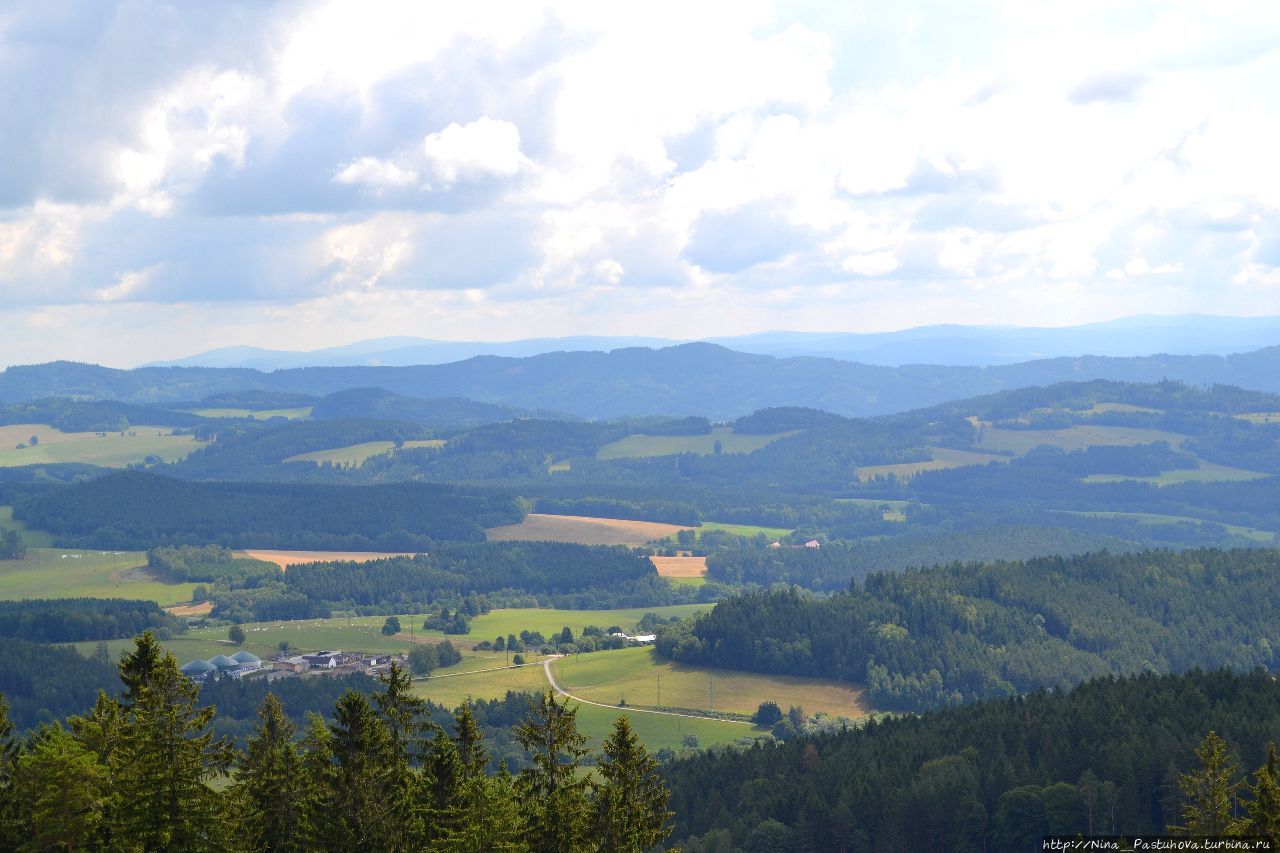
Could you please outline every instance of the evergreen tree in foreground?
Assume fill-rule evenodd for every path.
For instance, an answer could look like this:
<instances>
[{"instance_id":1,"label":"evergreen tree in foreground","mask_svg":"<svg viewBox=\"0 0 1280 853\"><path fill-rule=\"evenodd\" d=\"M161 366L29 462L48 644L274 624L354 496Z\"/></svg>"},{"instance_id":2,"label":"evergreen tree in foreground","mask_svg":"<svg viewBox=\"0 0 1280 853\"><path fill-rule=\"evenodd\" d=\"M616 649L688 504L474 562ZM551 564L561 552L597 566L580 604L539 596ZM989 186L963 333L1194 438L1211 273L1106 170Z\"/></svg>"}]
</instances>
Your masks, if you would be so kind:
<instances>
[{"instance_id":1,"label":"evergreen tree in foreground","mask_svg":"<svg viewBox=\"0 0 1280 853\"><path fill-rule=\"evenodd\" d=\"M373 696L350 690L336 702L331 723L312 713L300 740L277 697L269 693L258 708L259 722L240 755L208 730L215 709L197 707L198 688L148 634L120 661L123 700L101 693L89 713L16 740L0 696L0 850L247 851L446 851L450 853L549 851L647 851L668 835L667 791L651 759L623 717L607 741L597 779L582 772L586 738L576 730L575 709L547 694L529 706L529 718L516 729L517 740L533 753L534 765L514 779L505 767L487 776L488 752L480 726L467 705L458 708L451 733L430 722L404 671L394 667ZM220 791L213 783L234 768L234 782Z\"/></svg>"},{"instance_id":2,"label":"evergreen tree in foreground","mask_svg":"<svg viewBox=\"0 0 1280 853\"><path fill-rule=\"evenodd\" d=\"M666 809L670 794L658 772L656 760L648 754L633 731L626 715L616 720L613 732L603 743L604 758L598 766L599 780L595 785L593 835L603 853L642 853L663 841L672 832L668 822L674 815Z\"/></svg>"}]
</instances>

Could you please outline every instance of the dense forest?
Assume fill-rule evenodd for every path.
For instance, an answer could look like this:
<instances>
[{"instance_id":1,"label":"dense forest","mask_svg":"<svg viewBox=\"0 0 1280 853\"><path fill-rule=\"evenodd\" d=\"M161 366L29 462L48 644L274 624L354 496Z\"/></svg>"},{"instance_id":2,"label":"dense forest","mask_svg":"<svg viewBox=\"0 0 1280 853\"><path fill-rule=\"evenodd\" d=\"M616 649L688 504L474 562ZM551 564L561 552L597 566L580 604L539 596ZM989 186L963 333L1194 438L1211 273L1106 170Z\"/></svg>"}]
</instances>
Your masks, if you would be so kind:
<instances>
[{"instance_id":1,"label":"dense forest","mask_svg":"<svg viewBox=\"0 0 1280 853\"><path fill-rule=\"evenodd\" d=\"M50 531L66 546L146 549L162 544L216 544L232 547L287 548L338 550L426 550L438 540L481 541L485 527L516 523L524 516L519 501L476 490L444 485L404 483L352 488L338 486L243 483L193 483L137 472L121 472L34 496L15 505L14 516L34 527Z\"/></svg>"},{"instance_id":2,"label":"dense forest","mask_svg":"<svg viewBox=\"0 0 1280 853\"><path fill-rule=\"evenodd\" d=\"M1280 605L1280 551L1265 549L1167 551L1038 558L1030 561L961 565L871 575L848 592L821 598L786 589L750 593L721 601L712 612L659 632L658 652L680 661L754 671L814 675L865 682L871 704L877 708L915 711L1084 681L1105 675L1227 666L1241 671L1280 663L1280 633L1273 617Z\"/></svg>"},{"instance_id":3,"label":"dense forest","mask_svg":"<svg viewBox=\"0 0 1280 853\"><path fill-rule=\"evenodd\" d=\"M438 544L430 553L358 563L346 561L303 564L282 573L223 575L210 589L215 616L240 621L324 617L335 611L381 614L424 612L441 601L458 606L469 594L478 593L485 606L553 606L575 608L649 606L703 600L719 594L719 588L673 588L659 579L650 560L623 547L587 546L567 543L518 541L469 544Z\"/></svg>"},{"instance_id":4,"label":"dense forest","mask_svg":"<svg viewBox=\"0 0 1280 853\"><path fill-rule=\"evenodd\" d=\"M547 695L531 704L511 735L531 759L515 776L505 770L488 776L489 749L470 706L460 706L448 730L434 721L425 702L415 697L406 673L393 666L372 695L350 688L336 698L330 722L313 713L300 731L274 695L267 695L256 710L259 720L242 751L210 729L217 708L199 705L199 687L178 672L177 662L144 633L117 667L123 687L117 699L104 692L81 714L18 739L0 701L0 843L4 849L252 850L395 851L424 850L596 851L647 850L669 835L668 793L656 766L623 717L604 740L591 777L580 772L590 753L576 727L575 710Z\"/></svg>"},{"instance_id":5,"label":"dense forest","mask_svg":"<svg viewBox=\"0 0 1280 853\"><path fill-rule=\"evenodd\" d=\"M850 853L912 853L929 850L1038 850L1044 835L1109 834L1152 835L1187 823L1187 806L1207 818L1198 797L1189 796L1180 782L1202 792L1222 793L1217 830L1197 822L1200 834L1221 835L1238 820L1234 834L1276 835L1275 822L1265 828L1249 821L1267 809L1256 807L1257 789L1239 791L1241 803L1225 789L1244 781L1262 786L1264 802L1274 788L1275 777L1245 776L1266 765L1268 744L1280 741L1280 686L1262 670L1243 675L1219 671L1173 676L1108 677L1065 692L1045 692L868 724L858 729L750 749L699 753L664 767L677 827L672 840L688 853L734 850L844 850ZM1197 746L1213 730L1230 748L1217 770L1225 776L1220 788L1207 789L1208 774L1196 755Z\"/></svg>"},{"instance_id":6,"label":"dense forest","mask_svg":"<svg viewBox=\"0 0 1280 853\"><path fill-rule=\"evenodd\" d=\"M166 613L153 601L116 599L70 598L47 600L0 601L0 638L15 638L44 643L65 643L111 639L140 634L145 631L162 629L176 634L186 629L186 622Z\"/></svg>"}]
</instances>

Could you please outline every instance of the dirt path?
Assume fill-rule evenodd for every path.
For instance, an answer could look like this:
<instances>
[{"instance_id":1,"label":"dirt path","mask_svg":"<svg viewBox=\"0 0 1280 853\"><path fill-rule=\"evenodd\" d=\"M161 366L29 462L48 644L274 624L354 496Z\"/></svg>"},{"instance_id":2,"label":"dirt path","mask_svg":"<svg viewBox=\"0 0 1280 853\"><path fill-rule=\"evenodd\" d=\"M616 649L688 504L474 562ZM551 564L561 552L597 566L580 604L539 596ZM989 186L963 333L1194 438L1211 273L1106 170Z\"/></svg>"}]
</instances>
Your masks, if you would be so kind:
<instances>
[{"instance_id":1,"label":"dirt path","mask_svg":"<svg viewBox=\"0 0 1280 853\"><path fill-rule=\"evenodd\" d=\"M706 716L632 707L628 706L622 707L587 700L569 693L561 687L555 679L551 671L551 663L554 658L548 658L543 661L543 667L547 678L552 687L556 692L565 697L581 703L625 713L644 713L698 719L710 719L722 722L751 726L751 722Z\"/></svg>"}]
</instances>

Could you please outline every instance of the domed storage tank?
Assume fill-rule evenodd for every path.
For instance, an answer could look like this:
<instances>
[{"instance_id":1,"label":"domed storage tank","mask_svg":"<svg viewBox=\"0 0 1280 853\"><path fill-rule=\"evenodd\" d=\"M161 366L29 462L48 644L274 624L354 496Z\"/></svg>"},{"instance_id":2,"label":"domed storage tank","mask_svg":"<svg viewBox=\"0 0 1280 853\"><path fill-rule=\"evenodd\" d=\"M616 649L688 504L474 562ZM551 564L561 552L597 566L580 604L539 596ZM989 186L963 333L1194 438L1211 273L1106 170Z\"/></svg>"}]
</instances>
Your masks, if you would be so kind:
<instances>
[{"instance_id":1,"label":"domed storage tank","mask_svg":"<svg viewBox=\"0 0 1280 853\"><path fill-rule=\"evenodd\" d=\"M180 671L189 678L201 678L218 669L214 664L209 661L201 659L197 659L187 663L180 668Z\"/></svg>"}]
</instances>

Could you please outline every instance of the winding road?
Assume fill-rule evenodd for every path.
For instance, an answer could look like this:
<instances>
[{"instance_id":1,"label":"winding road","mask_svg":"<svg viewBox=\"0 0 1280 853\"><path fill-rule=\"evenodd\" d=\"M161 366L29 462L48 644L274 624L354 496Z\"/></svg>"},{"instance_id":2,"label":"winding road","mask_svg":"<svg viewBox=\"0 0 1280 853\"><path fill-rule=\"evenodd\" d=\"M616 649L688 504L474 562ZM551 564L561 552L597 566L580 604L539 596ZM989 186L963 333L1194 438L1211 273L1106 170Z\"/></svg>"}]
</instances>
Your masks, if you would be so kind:
<instances>
[{"instance_id":1,"label":"winding road","mask_svg":"<svg viewBox=\"0 0 1280 853\"><path fill-rule=\"evenodd\" d=\"M637 708L628 706L622 707L592 701L574 695L563 689L556 680L551 670L553 657L543 660L543 667L547 678L553 689L559 694L580 703L628 713L641 713L680 717L695 719L709 719L727 723L746 725L751 726L751 722L703 715L685 714L676 712L651 709Z\"/></svg>"}]
</instances>

